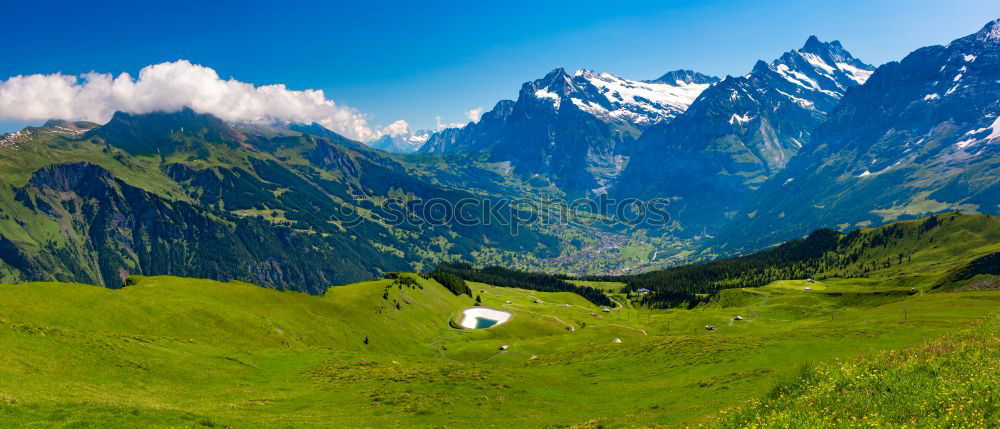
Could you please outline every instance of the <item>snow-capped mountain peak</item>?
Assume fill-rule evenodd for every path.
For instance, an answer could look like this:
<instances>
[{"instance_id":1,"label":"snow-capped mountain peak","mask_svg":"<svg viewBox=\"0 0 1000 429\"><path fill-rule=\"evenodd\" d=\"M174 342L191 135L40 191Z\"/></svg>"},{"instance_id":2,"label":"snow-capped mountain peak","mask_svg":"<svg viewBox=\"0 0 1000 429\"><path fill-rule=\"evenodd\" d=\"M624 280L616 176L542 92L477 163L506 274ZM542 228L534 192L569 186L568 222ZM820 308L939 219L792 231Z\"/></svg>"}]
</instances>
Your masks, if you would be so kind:
<instances>
[{"instance_id":1,"label":"snow-capped mountain peak","mask_svg":"<svg viewBox=\"0 0 1000 429\"><path fill-rule=\"evenodd\" d=\"M603 108L575 101L580 108L599 116L606 116L610 119L621 119L639 126L646 126L675 116L684 112L711 83L691 83L679 78L671 82L647 82L628 80L610 73L581 70L576 73L577 79L584 79L604 96L611 108Z\"/></svg>"},{"instance_id":2,"label":"snow-capped mountain peak","mask_svg":"<svg viewBox=\"0 0 1000 429\"><path fill-rule=\"evenodd\" d=\"M989 23L975 35L978 40L987 43L1000 43L1000 18Z\"/></svg>"},{"instance_id":3,"label":"snow-capped mountain peak","mask_svg":"<svg viewBox=\"0 0 1000 429\"><path fill-rule=\"evenodd\" d=\"M392 135L387 134L380 137L367 143L370 147L388 152L399 153L413 153L419 150L430 138L434 131L425 129L412 131L408 130L404 133Z\"/></svg>"},{"instance_id":4,"label":"snow-capped mountain peak","mask_svg":"<svg viewBox=\"0 0 1000 429\"><path fill-rule=\"evenodd\" d=\"M651 81L645 81L651 83L662 83L680 85L684 83L689 84L711 84L721 81L717 77L705 75L691 70L681 69L668 72L656 79Z\"/></svg>"},{"instance_id":5,"label":"snow-capped mountain peak","mask_svg":"<svg viewBox=\"0 0 1000 429\"><path fill-rule=\"evenodd\" d=\"M873 68L854 58L837 42L825 43L811 36L801 49L789 51L770 63L757 61L751 72L742 76L731 76L709 87L677 119L647 128L636 143L628 164L611 193L653 195L663 189L674 189L681 198L700 198L707 191L719 196L719 205L711 201L695 211L703 213L724 213L729 199L738 199L743 190L755 189L785 167L798 152L809 145L813 131L841 101L848 90L866 79Z\"/></svg>"},{"instance_id":6,"label":"snow-capped mountain peak","mask_svg":"<svg viewBox=\"0 0 1000 429\"><path fill-rule=\"evenodd\" d=\"M801 49L787 52L770 64L759 61L755 66L752 74L761 77L769 73L776 74L789 83L783 90L790 100L798 104L802 104L802 100L816 97L834 99L840 99L848 88L866 82L875 68L866 64L855 58L838 42L822 42L815 36L810 36Z\"/></svg>"},{"instance_id":7,"label":"snow-capped mountain peak","mask_svg":"<svg viewBox=\"0 0 1000 429\"><path fill-rule=\"evenodd\" d=\"M552 106L557 112L564 104L568 103L607 122L616 122L642 128L682 114L702 92L719 79L691 71L681 70L668 73L655 81L639 81L626 79L611 73L580 69L571 76L559 67L540 79L526 84L521 93Z\"/></svg>"}]
</instances>

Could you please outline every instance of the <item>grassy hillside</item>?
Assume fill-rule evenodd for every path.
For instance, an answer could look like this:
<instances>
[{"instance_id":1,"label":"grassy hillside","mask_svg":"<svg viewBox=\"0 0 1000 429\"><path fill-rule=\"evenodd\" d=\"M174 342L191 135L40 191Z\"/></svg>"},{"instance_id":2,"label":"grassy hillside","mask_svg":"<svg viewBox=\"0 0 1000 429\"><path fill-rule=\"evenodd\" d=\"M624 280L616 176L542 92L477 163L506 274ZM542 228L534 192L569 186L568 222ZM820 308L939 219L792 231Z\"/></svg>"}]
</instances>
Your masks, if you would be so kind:
<instances>
[{"instance_id":1,"label":"grassy hillside","mask_svg":"<svg viewBox=\"0 0 1000 429\"><path fill-rule=\"evenodd\" d=\"M722 290L735 288L758 287L778 280L801 279L866 278L898 288L922 290L961 288L976 275L1000 275L1000 266L993 255L1000 253L1000 219L987 216L949 213L916 220L895 223L877 228L859 229L846 234L831 230L818 230L806 237L748 255L701 264L680 266L636 275L599 278L595 280L626 282L630 290L641 288L651 289L654 293L644 298L645 304L655 306L696 306Z\"/></svg>"},{"instance_id":2,"label":"grassy hillside","mask_svg":"<svg viewBox=\"0 0 1000 429\"><path fill-rule=\"evenodd\" d=\"M180 112L137 115L118 113L107 125L83 124L69 128L55 123L26 130L0 150L0 282L50 281L80 282L117 288L128 275L172 275L251 282L265 287L321 293L326 286L378 277L383 271L420 270L439 261L487 257L504 262L517 253L536 258L558 255L559 240L530 228L520 228L516 235L502 225L432 222L443 215L425 210L418 203L431 200L455 202L467 198L496 199L498 194L450 186L433 177L416 173L400 161L318 127L260 130L233 127L216 118L186 109ZM502 177L476 168L477 186L497 190ZM461 213L465 219L476 217L477 212ZM307 249L293 256L286 249ZM398 202L395 206L382 204L391 199Z\"/></svg>"},{"instance_id":3,"label":"grassy hillside","mask_svg":"<svg viewBox=\"0 0 1000 429\"><path fill-rule=\"evenodd\" d=\"M387 279L328 289L324 297L271 290L251 285L169 277L136 278L134 284L118 291L83 285L49 283L0 286L0 426L147 427L325 427L512 427L591 426L622 427L713 423L716 410L737 408L748 399L766 394L775 382L790 378L804 363L851 359L859 354L917 346L927 339L964 327L997 309L1000 293L988 290L918 294L885 294L894 287L875 279L828 279L802 291L804 281L780 281L761 288L731 290L711 303L690 311L639 308L622 293L611 296L622 305L605 312L574 293L535 291L470 283L472 297L454 294L435 282L405 273L414 286ZM512 312L511 321L486 330L455 330L448 323L479 298L483 306Z\"/></svg>"},{"instance_id":4,"label":"grassy hillside","mask_svg":"<svg viewBox=\"0 0 1000 429\"><path fill-rule=\"evenodd\" d=\"M824 363L804 367L796 377L771 389L765 400L749 404L721 422L720 427L841 427L845 426L890 427L914 426L927 427L996 427L1000 418L1000 315L993 315L969 329L949 335L920 346L841 362Z\"/></svg>"}]
</instances>

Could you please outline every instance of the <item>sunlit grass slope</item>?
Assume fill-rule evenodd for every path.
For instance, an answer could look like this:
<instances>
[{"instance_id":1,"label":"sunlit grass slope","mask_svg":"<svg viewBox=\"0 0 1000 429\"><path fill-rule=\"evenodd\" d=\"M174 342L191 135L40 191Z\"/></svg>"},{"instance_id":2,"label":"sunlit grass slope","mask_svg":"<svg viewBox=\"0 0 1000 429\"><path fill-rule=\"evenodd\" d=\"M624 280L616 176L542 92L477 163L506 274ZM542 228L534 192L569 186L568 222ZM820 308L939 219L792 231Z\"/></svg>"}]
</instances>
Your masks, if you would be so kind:
<instances>
[{"instance_id":1,"label":"sunlit grass slope","mask_svg":"<svg viewBox=\"0 0 1000 429\"><path fill-rule=\"evenodd\" d=\"M761 288L729 291L714 302L691 310L651 310L634 306L623 294L612 295L622 304L606 311L573 294L536 292L471 283L472 296L456 296L434 281L403 273L415 283L381 280L331 288L324 297L277 291L244 284L166 277L137 278L135 284L119 290L68 284L27 284L0 288L0 427L438 427L677 426L719 423L718 410L737 410L750 399L764 397L776 382L796 376L802 365L852 361L862 354L917 347L935 337L960 330L1000 308L1000 292L982 291L913 294L882 279L825 279L804 290L805 281L780 281ZM449 325L478 296L483 306L512 312L509 322L484 330L457 330Z\"/></svg>"},{"instance_id":2,"label":"sunlit grass slope","mask_svg":"<svg viewBox=\"0 0 1000 429\"><path fill-rule=\"evenodd\" d=\"M756 401L740 410L723 422L722 427L839 427L852 426L875 427L950 427L979 428L996 427L1000 422L1000 315L993 315L972 328L951 334L917 347L883 353L858 359L806 366L796 377L775 387L763 401Z\"/></svg>"}]
</instances>

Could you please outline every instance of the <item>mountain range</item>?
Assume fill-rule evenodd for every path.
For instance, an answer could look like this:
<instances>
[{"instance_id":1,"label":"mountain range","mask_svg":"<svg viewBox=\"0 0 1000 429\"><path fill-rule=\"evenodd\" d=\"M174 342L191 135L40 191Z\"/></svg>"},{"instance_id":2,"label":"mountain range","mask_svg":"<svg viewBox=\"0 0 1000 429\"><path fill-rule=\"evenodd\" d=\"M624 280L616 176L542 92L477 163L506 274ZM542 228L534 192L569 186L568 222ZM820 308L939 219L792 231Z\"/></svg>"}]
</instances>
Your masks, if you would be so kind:
<instances>
[{"instance_id":1,"label":"mountain range","mask_svg":"<svg viewBox=\"0 0 1000 429\"><path fill-rule=\"evenodd\" d=\"M818 227L854 228L952 210L1000 215L1000 21L992 21L980 31L943 46L923 47L898 61L874 67L851 55L839 42L809 37L805 44L769 62L758 61L747 74L720 79L688 70L672 71L654 80L629 80L610 73L556 68L541 78L523 84L516 100L503 100L465 127L390 135L365 143L350 140L316 124L232 124L190 109L144 114L117 113L107 124L55 120L0 137L0 281L59 280L119 287L128 276L166 274L250 282L274 288L322 293L328 285L366 279L390 271L427 268L441 262L458 261L580 273L619 273L746 252L797 238ZM666 228L574 222L511 229L510 225L439 223L419 204L431 200L541 201L554 197L601 197L669 199L672 221ZM385 201L401 201L409 222L396 222Z\"/></svg>"},{"instance_id":2,"label":"mountain range","mask_svg":"<svg viewBox=\"0 0 1000 429\"><path fill-rule=\"evenodd\" d=\"M637 142L635 155L612 190L619 197L669 197L675 199L673 215L690 223L703 225L724 222L738 206L733 204L744 194L755 190L784 167L803 148L810 144L812 130L825 119L849 89L864 83L874 68L851 56L837 41L824 43L812 35L800 49L787 52L768 64L759 60L747 75L727 78L703 92L685 113L674 120L651 127Z\"/></svg>"},{"instance_id":3,"label":"mountain range","mask_svg":"<svg viewBox=\"0 0 1000 429\"><path fill-rule=\"evenodd\" d=\"M751 236L739 235L752 247L804 232L814 225L867 226L929 213L952 210L993 214L1000 212L1000 33L999 20L988 24L976 33L956 40L945 46L930 46L915 51L899 61L880 66L864 84L848 92L826 120L815 129L813 141L755 195L745 201L744 214L753 218L737 223L744 231L768 225Z\"/></svg>"},{"instance_id":4,"label":"mountain range","mask_svg":"<svg viewBox=\"0 0 1000 429\"><path fill-rule=\"evenodd\" d=\"M698 95L719 79L694 72L681 70L669 73L653 81L632 81L607 73L580 70L571 75L559 67L540 79L523 84L516 101L502 100L476 123L471 123L462 128L445 130L432 136L420 150L424 153L482 153L487 161L510 163L516 173L524 176L543 175L572 196L600 193L620 174L635 141L644 130L656 124L671 120L685 111Z\"/></svg>"}]
</instances>

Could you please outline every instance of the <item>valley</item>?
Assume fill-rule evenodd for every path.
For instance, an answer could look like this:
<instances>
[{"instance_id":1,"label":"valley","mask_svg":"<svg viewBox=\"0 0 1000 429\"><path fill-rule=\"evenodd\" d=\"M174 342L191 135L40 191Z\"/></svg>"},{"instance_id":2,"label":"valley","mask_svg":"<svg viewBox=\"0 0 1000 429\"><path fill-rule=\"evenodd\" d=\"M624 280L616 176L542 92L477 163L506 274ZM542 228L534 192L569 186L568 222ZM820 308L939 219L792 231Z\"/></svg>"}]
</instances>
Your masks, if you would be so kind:
<instances>
[{"instance_id":1,"label":"valley","mask_svg":"<svg viewBox=\"0 0 1000 429\"><path fill-rule=\"evenodd\" d=\"M801 48L786 51L770 62L758 61L748 74L721 79L689 70L675 70L649 81L628 80L607 72L556 69L522 85L516 100L503 100L468 125L367 142L352 140L317 123L228 121L190 107L143 113L115 112L106 123L58 120L3 135L0 163L0 281L67 281L118 287L129 275L176 275L248 282L267 287L320 293L329 285L361 281L393 271L425 271L442 262L464 262L584 276L625 275L746 253L787 242L818 228L846 230L951 211L998 216L995 165L996 70L999 20L983 28L948 45L921 48L899 61L874 67L853 56L840 42L809 37ZM626 205L632 201L663 205L656 213ZM296 265L287 248L312 249ZM221 238L210 246L198 238L210 235ZM265 237L262 249L250 244L255 236ZM402 154L379 150L406 145ZM942 91L947 80L959 82Z\"/></svg>"},{"instance_id":2,"label":"valley","mask_svg":"<svg viewBox=\"0 0 1000 429\"><path fill-rule=\"evenodd\" d=\"M914 0L905 6L855 2L684 4L463 4L457 8L324 2L289 4L205 2L186 6L179 0L167 8L139 3L109 7L74 1L43 9L26 2L4 4L8 66L0 76L0 428L815 428L996 428L1000 423L1000 21L998 5L983 1L955 6Z\"/></svg>"}]
</instances>

